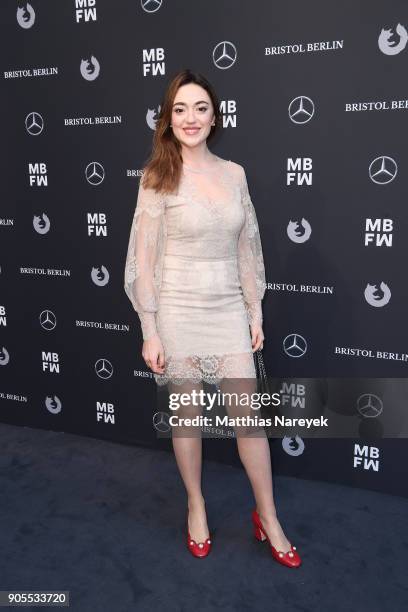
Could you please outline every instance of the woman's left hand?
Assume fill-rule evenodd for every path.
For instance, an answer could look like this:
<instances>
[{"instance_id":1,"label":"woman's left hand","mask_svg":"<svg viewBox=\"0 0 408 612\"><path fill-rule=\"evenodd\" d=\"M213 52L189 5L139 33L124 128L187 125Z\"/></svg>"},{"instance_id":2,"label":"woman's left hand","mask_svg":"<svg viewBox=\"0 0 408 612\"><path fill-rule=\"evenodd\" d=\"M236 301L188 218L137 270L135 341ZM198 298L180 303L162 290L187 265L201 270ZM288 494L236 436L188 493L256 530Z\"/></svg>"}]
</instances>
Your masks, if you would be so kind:
<instances>
[{"instance_id":1,"label":"woman's left hand","mask_svg":"<svg viewBox=\"0 0 408 612\"><path fill-rule=\"evenodd\" d=\"M263 349L263 344L264 336L262 328L263 327L259 324L253 324L255 325L250 325L252 344L252 351L254 352L259 349Z\"/></svg>"}]
</instances>

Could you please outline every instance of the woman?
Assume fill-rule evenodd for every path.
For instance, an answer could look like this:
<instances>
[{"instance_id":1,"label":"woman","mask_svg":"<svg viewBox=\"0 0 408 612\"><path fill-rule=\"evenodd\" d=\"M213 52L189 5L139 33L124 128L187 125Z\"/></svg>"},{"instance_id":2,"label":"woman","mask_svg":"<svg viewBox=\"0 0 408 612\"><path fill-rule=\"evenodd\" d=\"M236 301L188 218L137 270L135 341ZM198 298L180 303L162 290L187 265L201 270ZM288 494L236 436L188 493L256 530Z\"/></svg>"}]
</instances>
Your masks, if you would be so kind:
<instances>
[{"instance_id":1,"label":"woman","mask_svg":"<svg viewBox=\"0 0 408 612\"><path fill-rule=\"evenodd\" d=\"M137 203L130 234L125 273L125 290L139 316L143 334L142 354L158 385L166 384L173 390L190 391L201 388L202 382L219 384L225 390L230 390L232 381L242 388L253 389L256 381L253 352L263 347L262 312L261 303L265 290L265 272L257 218L249 194L244 167L211 153L207 147L207 140L213 138L221 123L218 99L212 87L202 75L185 70L175 76L167 88L156 127L152 152L140 182ZM277 518L273 497L270 450L265 431L254 435L237 435L239 455L252 485L256 503L252 516L255 537L262 541L268 538L273 557L287 567L298 567L301 561L296 549L286 538ZM179 433L172 436L175 456L188 496L187 529L187 546L195 557L205 557L212 547L201 486L202 436ZM197 407L184 407L183 415L197 414Z\"/></svg>"}]
</instances>

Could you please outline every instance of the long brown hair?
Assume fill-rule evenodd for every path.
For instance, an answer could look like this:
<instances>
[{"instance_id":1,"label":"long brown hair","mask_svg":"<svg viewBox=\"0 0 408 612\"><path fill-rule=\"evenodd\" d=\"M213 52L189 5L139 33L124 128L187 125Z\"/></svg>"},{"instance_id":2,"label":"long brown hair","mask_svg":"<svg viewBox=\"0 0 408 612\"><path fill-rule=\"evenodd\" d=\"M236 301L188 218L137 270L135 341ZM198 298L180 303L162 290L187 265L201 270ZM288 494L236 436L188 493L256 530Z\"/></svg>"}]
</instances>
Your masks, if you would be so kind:
<instances>
[{"instance_id":1,"label":"long brown hair","mask_svg":"<svg viewBox=\"0 0 408 612\"><path fill-rule=\"evenodd\" d=\"M219 107L219 101L214 89L210 83L202 74L185 69L176 74L169 84L165 92L155 130L152 147L152 151L143 169L143 186L153 188L156 192L171 193L177 189L181 175L182 167L181 145L174 135L171 126L172 110L175 97L179 88L188 83L194 83L204 88L207 92L212 102L215 118L215 125L211 127L207 140L213 139L221 126L222 117Z\"/></svg>"}]
</instances>

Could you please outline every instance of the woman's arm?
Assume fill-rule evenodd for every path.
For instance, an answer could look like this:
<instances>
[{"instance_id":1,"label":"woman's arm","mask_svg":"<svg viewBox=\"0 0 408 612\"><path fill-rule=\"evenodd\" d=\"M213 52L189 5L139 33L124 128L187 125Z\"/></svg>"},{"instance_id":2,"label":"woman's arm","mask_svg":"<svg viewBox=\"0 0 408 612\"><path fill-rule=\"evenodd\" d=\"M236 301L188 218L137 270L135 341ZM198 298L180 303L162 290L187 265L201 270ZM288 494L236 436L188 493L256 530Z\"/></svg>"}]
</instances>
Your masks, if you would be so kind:
<instances>
[{"instance_id":1,"label":"woman's arm","mask_svg":"<svg viewBox=\"0 0 408 612\"><path fill-rule=\"evenodd\" d=\"M159 293L162 276L162 270L166 239L165 208L165 197L150 188L144 188L142 184L143 176L140 180L137 202L130 232L125 268L124 281L125 291L140 319L143 337L144 341L154 336L157 332L155 316L159 305Z\"/></svg>"}]
</instances>

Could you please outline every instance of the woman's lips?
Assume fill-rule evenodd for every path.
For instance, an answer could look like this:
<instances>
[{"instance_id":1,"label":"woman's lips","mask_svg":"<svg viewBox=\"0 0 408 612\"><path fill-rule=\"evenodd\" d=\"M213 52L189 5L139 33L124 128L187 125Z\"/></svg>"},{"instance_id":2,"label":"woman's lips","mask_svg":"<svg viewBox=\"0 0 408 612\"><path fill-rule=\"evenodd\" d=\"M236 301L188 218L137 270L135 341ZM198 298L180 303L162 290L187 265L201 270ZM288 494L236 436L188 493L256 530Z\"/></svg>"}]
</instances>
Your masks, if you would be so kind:
<instances>
[{"instance_id":1,"label":"woman's lips","mask_svg":"<svg viewBox=\"0 0 408 612\"><path fill-rule=\"evenodd\" d=\"M184 130L187 134L191 135L196 133L201 129L199 128L184 128Z\"/></svg>"}]
</instances>

